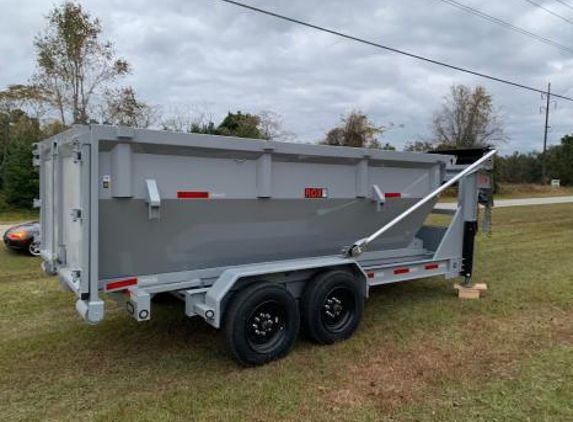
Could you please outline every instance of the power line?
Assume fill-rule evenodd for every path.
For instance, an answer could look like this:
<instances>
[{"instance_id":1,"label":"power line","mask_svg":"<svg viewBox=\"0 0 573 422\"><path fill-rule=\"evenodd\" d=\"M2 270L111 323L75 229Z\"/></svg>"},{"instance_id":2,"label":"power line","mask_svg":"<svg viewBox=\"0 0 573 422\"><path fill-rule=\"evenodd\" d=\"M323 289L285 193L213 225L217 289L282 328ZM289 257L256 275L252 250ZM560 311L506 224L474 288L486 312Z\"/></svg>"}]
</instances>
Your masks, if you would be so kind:
<instances>
[{"instance_id":1,"label":"power line","mask_svg":"<svg viewBox=\"0 0 573 422\"><path fill-rule=\"evenodd\" d=\"M508 22L461 3L454 0L438 0L458 8L476 16L477 16L506 28L522 34L555 47L569 52L573 52L573 49L550 39L546 38L522 28L516 26Z\"/></svg>"},{"instance_id":2,"label":"power line","mask_svg":"<svg viewBox=\"0 0 573 422\"><path fill-rule=\"evenodd\" d=\"M523 0L526 2L542 10L572 25L573 25L573 21L549 9L532 0Z\"/></svg>"},{"instance_id":3,"label":"power line","mask_svg":"<svg viewBox=\"0 0 573 422\"><path fill-rule=\"evenodd\" d=\"M403 50L388 46L340 32L286 16L232 0L217 0L282 20L300 25L337 36L360 43L389 51L423 61L476 76L491 80L537 93L546 94L546 91L501 78L489 75L469 69L432 59ZM552 97L573 101L573 98L562 95L552 93Z\"/></svg>"},{"instance_id":4,"label":"power line","mask_svg":"<svg viewBox=\"0 0 573 422\"><path fill-rule=\"evenodd\" d=\"M564 1L562 0L554 0L557 2L573 10L573 6L572 6Z\"/></svg>"}]
</instances>

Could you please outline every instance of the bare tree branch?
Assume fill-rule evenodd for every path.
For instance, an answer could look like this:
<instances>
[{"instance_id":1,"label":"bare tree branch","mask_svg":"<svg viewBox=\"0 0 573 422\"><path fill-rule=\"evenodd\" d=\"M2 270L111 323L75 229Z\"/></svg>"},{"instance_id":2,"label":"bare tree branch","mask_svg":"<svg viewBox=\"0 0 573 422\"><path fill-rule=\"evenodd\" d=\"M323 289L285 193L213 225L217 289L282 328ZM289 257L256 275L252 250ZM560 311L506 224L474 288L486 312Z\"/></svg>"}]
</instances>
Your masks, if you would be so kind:
<instances>
[{"instance_id":1,"label":"bare tree branch","mask_svg":"<svg viewBox=\"0 0 573 422\"><path fill-rule=\"evenodd\" d=\"M450 88L449 96L445 98L442 107L434 116L432 124L435 142L442 145L446 145L451 147L466 148L491 146L498 143L505 142L508 138L504 131L501 119L494 109L492 97L484 87L478 86L473 90L463 85L455 85Z\"/></svg>"},{"instance_id":2,"label":"bare tree branch","mask_svg":"<svg viewBox=\"0 0 573 422\"><path fill-rule=\"evenodd\" d=\"M89 112L92 99L97 92L102 93L120 77L130 72L130 65L124 60L116 59L113 44L101 40L102 30L100 21L96 18L92 19L89 13L84 10L80 4L67 2L53 9L47 16L48 23L45 31L36 37L35 42L37 53L37 69L31 81L32 85L42 89L47 103L58 112L61 121L64 125L69 117L73 123L87 123L90 119Z\"/></svg>"}]
</instances>

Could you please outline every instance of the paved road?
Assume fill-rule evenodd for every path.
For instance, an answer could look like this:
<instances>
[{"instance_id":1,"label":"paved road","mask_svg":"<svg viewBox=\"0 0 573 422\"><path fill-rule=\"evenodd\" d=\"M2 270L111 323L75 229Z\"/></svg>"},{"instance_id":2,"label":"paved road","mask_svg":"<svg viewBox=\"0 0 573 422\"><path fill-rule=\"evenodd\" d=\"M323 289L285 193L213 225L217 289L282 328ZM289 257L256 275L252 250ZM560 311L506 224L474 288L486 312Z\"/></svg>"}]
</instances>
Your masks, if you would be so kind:
<instances>
[{"instance_id":1,"label":"paved road","mask_svg":"<svg viewBox=\"0 0 573 422\"><path fill-rule=\"evenodd\" d=\"M554 204L573 203L573 196L566 196L562 197L556 197L534 198L513 199L505 200L495 200L495 208L503 207L524 206L539 205ZM457 203L441 203L438 208L447 209L454 209L457 207Z\"/></svg>"},{"instance_id":2,"label":"paved road","mask_svg":"<svg viewBox=\"0 0 573 422\"><path fill-rule=\"evenodd\" d=\"M11 225L0 225L0 237L2 237L5 232L10 226Z\"/></svg>"}]
</instances>

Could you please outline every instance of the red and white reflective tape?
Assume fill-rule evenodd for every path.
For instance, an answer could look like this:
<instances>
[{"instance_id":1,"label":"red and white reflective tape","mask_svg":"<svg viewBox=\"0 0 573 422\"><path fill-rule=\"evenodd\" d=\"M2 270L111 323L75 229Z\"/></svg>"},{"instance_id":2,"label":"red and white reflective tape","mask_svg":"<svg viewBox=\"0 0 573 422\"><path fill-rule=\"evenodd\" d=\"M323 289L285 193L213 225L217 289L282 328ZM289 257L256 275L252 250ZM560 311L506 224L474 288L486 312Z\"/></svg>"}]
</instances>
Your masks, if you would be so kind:
<instances>
[{"instance_id":1,"label":"red and white reflective tape","mask_svg":"<svg viewBox=\"0 0 573 422\"><path fill-rule=\"evenodd\" d=\"M438 270L442 267L442 263L431 262L420 266L407 267L407 266L395 268L390 270L394 276L399 276L412 273L416 274L420 274L419 272L423 270L428 271L433 271ZM366 275L368 279L373 279L377 276L375 271L367 271ZM380 271L380 275L384 277L385 273ZM383 268L379 270L384 270ZM388 275L385 276L388 277Z\"/></svg>"},{"instance_id":2,"label":"red and white reflective tape","mask_svg":"<svg viewBox=\"0 0 573 422\"><path fill-rule=\"evenodd\" d=\"M410 272L410 268L404 267L400 267L402 268L398 268L393 271L394 275L396 275L405 274Z\"/></svg>"},{"instance_id":3,"label":"red and white reflective tape","mask_svg":"<svg viewBox=\"0 0 573 422\"><path fill-rule=\"evenodd\" d=\"M387 192L383 194L386 199L397 198L401 198L402 196L402 194L398 192Z\"/></svg>"},{"instance_id":4,"label":"red and white reflective tape","mask_svg":"<svg viewBox=\"0 0 573 422\"><path fill-rule=\"evenodd\" d=\"M211 194L207 191L178 191L177 194L177 198L180 199L209 199Z\"/></svg>"},{"instance_id":5,"label":"red and white reflective tape","mask_svg":"<svg viewBox=\"0 0 573 422\"><path fill-rule=\"evenodd\" d=\"M105 286L105 291L107 292L125 289L131 286L137 285L139 279L135 278L128 278L130 279L121 280L110 282L108 282Z\"/></svg>"}]
</instances>

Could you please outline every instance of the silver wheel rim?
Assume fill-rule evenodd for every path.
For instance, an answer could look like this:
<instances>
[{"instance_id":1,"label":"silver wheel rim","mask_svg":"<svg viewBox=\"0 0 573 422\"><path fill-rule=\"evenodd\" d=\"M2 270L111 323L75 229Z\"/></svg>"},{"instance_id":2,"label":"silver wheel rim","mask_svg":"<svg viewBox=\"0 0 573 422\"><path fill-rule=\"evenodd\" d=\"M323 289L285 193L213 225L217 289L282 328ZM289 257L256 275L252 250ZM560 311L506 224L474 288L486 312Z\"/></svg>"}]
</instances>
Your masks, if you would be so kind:
<instances>
[{"instance_id":1,"label":"silver wheel rim","mask_svg":"<svg viewBox=\"0 0 573 422\"><path fill-rule=\"evenodd\" d=\"M40 254L40 249L39 242L34 241L29 245L28 249L31 255L35 256L39 256Z\"/></svg>"}]
</instances>

